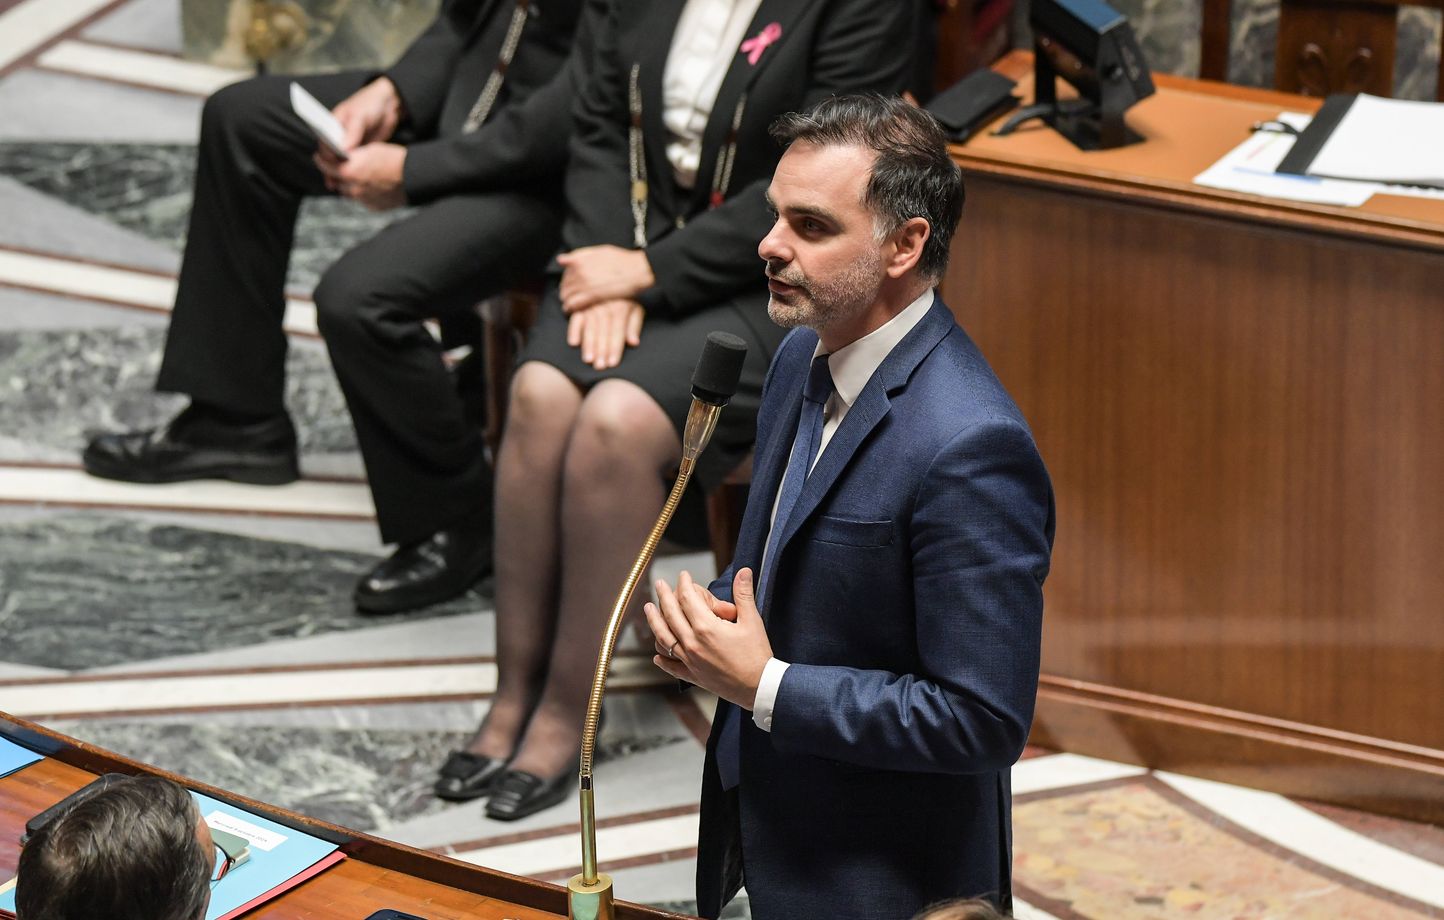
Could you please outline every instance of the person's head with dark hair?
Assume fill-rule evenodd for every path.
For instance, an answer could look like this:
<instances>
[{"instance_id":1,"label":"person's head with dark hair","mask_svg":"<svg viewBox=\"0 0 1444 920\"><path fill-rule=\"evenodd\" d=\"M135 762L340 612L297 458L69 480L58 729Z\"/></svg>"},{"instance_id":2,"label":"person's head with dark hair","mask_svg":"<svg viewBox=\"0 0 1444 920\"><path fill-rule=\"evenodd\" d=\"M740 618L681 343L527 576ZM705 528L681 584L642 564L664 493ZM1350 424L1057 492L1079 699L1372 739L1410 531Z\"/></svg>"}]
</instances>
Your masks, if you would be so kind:
<instances>
[{"instance_id":1,"label":"person's head with dark hair","mask_svg":"<svg viewBox=\"0 0 1444 920\"><path fill-rule=\"evenodd\" d=\"M960 218L965 199L960 172L949 156L945 131L929 113L898 97L868 94L836 96L822 101L807 113L791 113L778 118L771 128L773 136L786 147L801 142L822 146L853 146L872 150L876 155L866 187L865 202L875 211L879 238L896 231L912 219L926 219L930 231L918 264L919 271L935 283L940 280L947 266L952 236Z\"/></svg>"},{"instance_id":2,"label":"person's head with dark hair","mask_svg":"<svg viewBox=\"0 0 1444 920\"><path fill-rule=\"evenodd\" d=\"M784 115L772 125L773 136L786 147L766 196L777 219L757 250L767 264L771 319L785 327L804 325L817 331L829 353L879 328L937 284L946 268L950 241L961 214L963 194L960 172L949 156L943 130L929 114L900 99L873 95L850 95L826 99L808 112Z\"/></svg>"},{"instance_id":3,"label":"person's head with dark hair","mask_svg":"<svg viewBox=\"0 0 1444 920\"><path fill-rule=\"evenodd\" d=\"M17 918L23 920L202 920L209 901L215 849L193 798L180 786L162 778L144 777L120 782L78 802L36 832L21 851L16 892Z\"/></svg>"},{"instance_id":4,"label":"person's head with dark hair","mask_svg":"<svg viewBox=\"0 0 1444 920\"><path fill-rule=\"evenodd\" d=\"M948 900L930 905L916 914L911 920L1006 920L1007 915L1002 913L988 900L981 898Z\"/></svg>"}]
</instances>

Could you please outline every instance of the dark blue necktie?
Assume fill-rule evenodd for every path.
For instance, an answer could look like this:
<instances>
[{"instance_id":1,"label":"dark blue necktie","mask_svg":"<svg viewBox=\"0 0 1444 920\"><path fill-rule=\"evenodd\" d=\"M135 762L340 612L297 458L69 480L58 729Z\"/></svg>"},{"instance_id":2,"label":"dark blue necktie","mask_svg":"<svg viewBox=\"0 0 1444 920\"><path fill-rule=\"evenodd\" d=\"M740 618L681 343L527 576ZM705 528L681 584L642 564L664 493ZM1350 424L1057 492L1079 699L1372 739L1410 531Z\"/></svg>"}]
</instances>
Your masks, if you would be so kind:
<instances>
[{"instance_id":1,"label":"dark blue necktie","mask_svg":"<svg viewBox=\"0 0 1444 920\"><path fill-rule=\"evenodd\" d=\"M770 575L776 563L780 540L786 524L799 498L819 450L824 422L824 407L834 388L827 357L824 353L814 358L803 392L803 400L798 427L784 478L778 493L777 502L760 577L757 584L756 598L759 604L766 598ZM732 706L726 710L716 753L719 774L724 790L734 788L740 781L740 707Z\"/></svg>"}]
</instances>

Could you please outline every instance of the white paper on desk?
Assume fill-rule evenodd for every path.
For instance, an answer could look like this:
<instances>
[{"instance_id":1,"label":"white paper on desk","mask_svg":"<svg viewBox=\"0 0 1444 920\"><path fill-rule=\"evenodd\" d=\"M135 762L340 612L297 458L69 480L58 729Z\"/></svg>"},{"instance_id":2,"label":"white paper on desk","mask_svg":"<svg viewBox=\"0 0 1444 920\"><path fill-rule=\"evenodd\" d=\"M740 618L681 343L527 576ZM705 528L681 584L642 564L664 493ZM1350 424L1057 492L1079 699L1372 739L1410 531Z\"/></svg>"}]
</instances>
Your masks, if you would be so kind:
<instances>
[{"instance_id":1,"label":"white paper on desk","mask_svg":"<svg viewBox=\"0 0 1444 920\"><path fill-rule=\"evenodd\" d=\"M1379 188L1373 183L1363 183L1275 173L1276 167L1294 144L1296 136L1279 132L1255 131L1251 136L1194 179L1194 183L1209 187L1295 201L1356 207L1364 203ZM1299 129L1305 128L1311 119L1306 113L1281 113L1278 120Z\"/></svg>"},{"instance_id":2,"label":"white paper on desk","mask_svg":"<svg viewBox=\"0 0 1444 920\"><path fill-rule=\"evenodd\" d=\"M1415 183L1444 187L1444 103L1390 99L1359 93L1308 167L1311 175L1390 183Z\"/></svg>"},{"instance_id":3,"label":"white paper on desk","mask_svg":"<svg viewBox=\"0 0 1444 920\"><path fill-rule=\"evenodd\" d=\"M290 85L290 100L294 113L303 120L316 136L318 140L340 159L347 159L344 131L340 123L329 110L312 95L297 83L293 82Z\"/></svg>"},{"instance_id":4,"label":"white paper on desk","mask_svg":"<svg viewBox=\"0 0 1444 920\"><path fill-rule=\"evenodd\" d=\"M1195 179L1194 183L1210 187L1302 202L1351 206L1361 205L1374 193L1444 200L1444 189L1440 189L1366 181L1339 180L1278 174L1274 170L1296 140L1292 134L1258 131ZM1311 116L1303 113L1283 112L1276 119L1301 130L1311 122Z\"/></svg>"}]
</instances>

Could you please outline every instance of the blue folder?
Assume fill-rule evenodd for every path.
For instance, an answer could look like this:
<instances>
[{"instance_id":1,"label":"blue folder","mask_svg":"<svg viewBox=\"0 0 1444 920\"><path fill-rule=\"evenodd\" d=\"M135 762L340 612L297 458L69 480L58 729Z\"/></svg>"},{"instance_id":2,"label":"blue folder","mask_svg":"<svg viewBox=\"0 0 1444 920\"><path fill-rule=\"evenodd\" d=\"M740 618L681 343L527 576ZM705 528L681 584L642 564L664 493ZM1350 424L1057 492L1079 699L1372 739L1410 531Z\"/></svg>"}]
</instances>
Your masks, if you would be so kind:
<instances>
[{"instance_id":1,"label":"blue folder","mask_svg":"<svg viewBox=\"0 0 1444 920\"><path fill-rule=\"evenodd\" d=\"M337 845L192 791L204 819L212 826L218 826L249 841L250 855L245 862L231 870L213 889L205 920L215 920L290 880L336 850Z\"/></svg>"},{"instance_id":2,"label":"blue folder","mask_svg":"<svg viewBox=\"0 0 1444 920\"><path fill-rule=\"evenodd\" d=\"M0 777L6 776L15 771L43 759L43 756L4 738L0 738Z\"/></svg>"}]
</instances>

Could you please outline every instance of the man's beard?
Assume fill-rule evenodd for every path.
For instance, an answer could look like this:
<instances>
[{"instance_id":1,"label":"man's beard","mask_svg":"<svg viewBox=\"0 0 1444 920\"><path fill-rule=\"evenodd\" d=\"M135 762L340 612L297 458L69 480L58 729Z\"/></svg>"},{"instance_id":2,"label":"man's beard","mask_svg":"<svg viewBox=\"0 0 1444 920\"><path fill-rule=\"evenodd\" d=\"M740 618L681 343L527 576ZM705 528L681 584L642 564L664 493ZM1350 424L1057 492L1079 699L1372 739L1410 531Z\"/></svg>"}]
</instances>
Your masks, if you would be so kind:
<instances>
[{"instance_id":1,"label":"man's beard","mask_svg":"<svg viewBox=\"0 0 1444 920\"><path fill-rule=\"evenodd\" d=\"M770 320L785 329L804 325L818 331L836 323L857 316L877 299L884 273L879 260L859 259L838 275L828 279L810 279L795 267L785 266L775 270L768 264L767 277L796 288L787 296L788 302L781 301L776 294L770 296L768 310Z\"/></svg>"}]
</instances>

